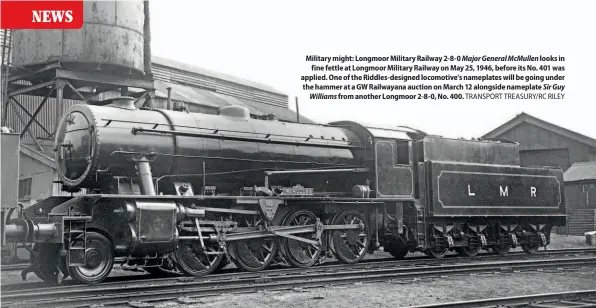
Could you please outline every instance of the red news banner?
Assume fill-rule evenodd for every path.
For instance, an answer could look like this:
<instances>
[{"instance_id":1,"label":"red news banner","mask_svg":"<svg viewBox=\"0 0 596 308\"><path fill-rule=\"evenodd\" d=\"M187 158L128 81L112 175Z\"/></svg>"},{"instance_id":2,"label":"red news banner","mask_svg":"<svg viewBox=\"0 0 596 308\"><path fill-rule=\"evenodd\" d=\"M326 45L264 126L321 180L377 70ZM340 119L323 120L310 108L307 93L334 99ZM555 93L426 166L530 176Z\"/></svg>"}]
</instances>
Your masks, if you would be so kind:
<instances>
[{"instance_id":1,"label":"red news banner","mask_svg":"<svg viewBox=\"0 0 596 308\"><path fill-rule=\"evenodd\" d=\"M83 25L83 0L44 1L16 0L0 0L0 28L5 29L80 29Z\"/></svg>"}]
</instances>

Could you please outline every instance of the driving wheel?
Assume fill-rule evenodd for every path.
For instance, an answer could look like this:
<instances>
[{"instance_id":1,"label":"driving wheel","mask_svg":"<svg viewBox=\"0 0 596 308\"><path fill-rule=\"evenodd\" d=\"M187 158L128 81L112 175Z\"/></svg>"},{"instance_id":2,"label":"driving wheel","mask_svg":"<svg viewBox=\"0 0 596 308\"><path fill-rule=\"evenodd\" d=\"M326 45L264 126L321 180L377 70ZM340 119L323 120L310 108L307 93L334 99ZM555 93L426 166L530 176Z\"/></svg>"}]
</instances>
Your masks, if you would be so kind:
<instances>
[{"instance_id":1,"label":"driving wheel","mask_svg":"<svg viewBox=\"0 0 596 308\"><path fill-rule=\"evenodd\" d=\"M276 237L267 237L263 238L256 238L252 239L231 241L228 245L228 250L233 257L233 261L237 267L253 272L260 271L268 267L273 262L278 250L278 242ZM263 220L259 219L257 222L251 222L245 221L241 224L246 227L258 227L263 225Z\"/></svg>"},{"instance_id":2,"label":"driving wheel","mask_svg":"<svg viewBox=\"0 0 596 308\"><path fill-rule=\"evenodd\" d=\"M179 269L187 275L196 276L203 276L209 274L218 269L225 256L223 250L217 244L213 245L208 245L203 248L200 243L194 242L180 242L178 248L174 251L175 259Z\"/></svg>"},{"instance_id":3,"label":"driving wheel","mask_svg":"<svg viewBox=\"0 0 596 308\"><path fill-rule=\"evenodd\" d=\"M359 212L355 210L345 210L336 214L332 221L332 225L343 225L358 224L362 226L357 229L333 230L331 237L331 245L337 258L342 262L350 264L357 263L366 255L368 247L370 243L370 234L367 230L368 226L365 221L364 216Z\"/></svg>"},{"instance_id":4,"label":"driving wheel","mask_svg":"<svg viewBox=\"0 0 596 308\"><path fill-rule=\"evenodd\" d=\"M318 261L322 251L322 245L315 245L311 243L303 242L295 239L291 239L282 237L280 240L280 248L283 254L287 257L288 261L292 266L304 268L312 266ZM282 225L287 226L312 225L317 223L317 218L315 214L308 210L297 210L287 215L282 224ZM316 231L311 233L295 234L293 236L304 238L309 240L316 241Z\"/></svg>"}]
</instances>

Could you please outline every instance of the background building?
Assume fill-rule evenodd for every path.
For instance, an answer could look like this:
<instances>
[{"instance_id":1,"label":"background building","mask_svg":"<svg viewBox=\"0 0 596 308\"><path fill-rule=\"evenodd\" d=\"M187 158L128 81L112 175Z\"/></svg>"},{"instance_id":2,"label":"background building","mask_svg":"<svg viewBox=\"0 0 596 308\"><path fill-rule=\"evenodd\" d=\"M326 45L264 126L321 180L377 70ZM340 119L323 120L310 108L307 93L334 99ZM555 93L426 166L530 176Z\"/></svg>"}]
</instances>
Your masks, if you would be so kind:
<instances>
[{"instance_id":1,"label":"background building","mask_svg":"<svg viewBox=\"0 0 596 308\"><path fill-rule=\"evenodd\" d=\"M596 160L596 139L591 138L567 129L542 120L525 113L521 113L509 121L488 133L483 136L483 138L503 138L520 143L520 155L522 164L527 166L536 165L556 165L566 170L575 162L579 162L592 161Z\"/></svg>"},{"instance_id":2,"label":"background building","mask_svg":"<svg viewBox=\"0 0 596 308\"><path fill-rule=\"evenodd\" d=\"M564 171L564 190L566 207L568 218L568 227L557 228L556 232L560 234L575 235L582 235L586 232L596 230L596 140L592 138L539 119L525 113L521 113L509 121L483 136L483 138L503 138L519 143L521 163L525 166L560 166Z\"/></svg>"},{"instance_id":3,"label":"background building","mask_svg":"<svg viewBox=\"0 0 596 308\"><path fill-rule=\"evenodd\" d=\"M560 233L572 235L582 235L587 232L596 230L596 161L575 163L564 173L565 189L565 198L568 215L568 226L560 229Z\"/></svg>"}]
</instances>

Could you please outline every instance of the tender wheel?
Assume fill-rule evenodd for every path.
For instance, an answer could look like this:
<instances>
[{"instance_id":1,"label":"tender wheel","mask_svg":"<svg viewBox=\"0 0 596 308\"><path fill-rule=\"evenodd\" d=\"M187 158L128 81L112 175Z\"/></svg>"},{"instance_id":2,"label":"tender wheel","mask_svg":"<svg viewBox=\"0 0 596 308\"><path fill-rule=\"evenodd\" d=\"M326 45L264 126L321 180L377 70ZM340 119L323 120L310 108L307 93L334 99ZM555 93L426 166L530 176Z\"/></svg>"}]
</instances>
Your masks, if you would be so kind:
<instances>
[{"instance_id":1,"label":"tender wheel","mask_svg":"<svg viewBox=\"0 0 596 308\"><path fill-rule=\"evenodd\" d=\"M202 276L207 275L218 269L225 256L222 249L214 245L207 246L203 249L200 243L192 242L181 242L178 247L174 252L175 258L179 269L185 274L193 276Z\"/></svg>"},{"instance_id":2,"label":"tender wheel","mask_svg":"<svg viewBox=\"0 0 596 308\"><path fill-rule=\"evenodd\" d=\"M465 247L459 247L455 248L455 250L460 256L465 257L472 257L476 256L479 252L481 247L477 246L472 247L469 246Z\"/></svg>"},{"instance_id":3,"label":"tender wheel","mask_svg":"<svg viewBox=\"0 0 596 308\"><path fill-rule=\"evenodd\" d=\"M500 255L502 256L506 256L508 255L511 248L511 245L496 245L492 247L492 248L495 253Z\"/></svg>"},{"instance_id":4,"label":"tender wheel","mask_svg":"<svg viewBox=\"0 0 596 308\"><path fill-rule=\"evenodd\" d=\"M92 284L100 282L107 278L113 268L114 258L113 248L111 242L104 236L95 232L88 232L86 235L86 248L84 252L83 251L72 250L70 253L77 256L77 259L83 261L82 254L85 253L86 265L69 266L70 272L74 279L87 284ZM82 246L78 245L71 248L81 247Z\"/></svg>"},{"instance_id":5,"label":"tender wheel","mask_svg":"<svg viewBox=\"0 0 596 308\"><path fill-rule=\"evenodd\" d=\"M537 244L522 244L521 247L524 252L528 254L535 254L537 253L539 249L539 245Z\"/></svg>"},{"instance_id":6,"label":"tender wheel","mask_svg":"<svg viewBox=\"0 0 596 308\"><path fill-rule=\"evenodd\" d=\"M359 262L366 255L370 242L370 235L367 229L368 227L363 216L360 212L353 210L349 210L345 211L341 211L333 218L332 223L334 225L340 225L359 224L363 227L359 229L337 230L333 230L331 236L332 246L336 256L339 260L345 263L351 264Z\"/></svg>"},{"instance_id":7,"label":"tender wheel","mask_svg":"<svg viewBox=\"0 0 596 308\"><path fill-rule=\"evenodd\" d=\"M322 251L322 245L319 246L297 240L281 237L279 243L282 252L287 258L288 262L295 267L305 268L313 265L318 261ZM282 224L285 226L310 225L317 223L317 217L313 212L306 210L298 210L287 215ZM296 236L311 240L316 240L316 232L293 235Z\"/></svg>"},{"instance_id":8,"label":"tender wheel","mask_svg":"<svg viewBox=\"0 0 596 308\"><path fill-rule=\"evenodd\" d=\"M268 267L273 262L278 250L278 240L274 237L270 237L268 238L260 238L237 241L231 241L228 245L228 250L233 256L233 260L236 266L245 270L253 272L260 271ZM262 225L262 220L252 223L245 221L242 225L249 226L257 226Z\"/></svg>"},{"instance_id":9,"label":"tender wheel","mask_svg":"<svg viewBox=\"0 0 596 308\"><path fill-rule=\"evenodd\" d=\"M449 250L448 248L441 249L433 248L429 248L431 249L427 249L424 253L428 255L429 256L439 259L444 258L446 254L447 254Z\"/></svg>"}]
</instances>

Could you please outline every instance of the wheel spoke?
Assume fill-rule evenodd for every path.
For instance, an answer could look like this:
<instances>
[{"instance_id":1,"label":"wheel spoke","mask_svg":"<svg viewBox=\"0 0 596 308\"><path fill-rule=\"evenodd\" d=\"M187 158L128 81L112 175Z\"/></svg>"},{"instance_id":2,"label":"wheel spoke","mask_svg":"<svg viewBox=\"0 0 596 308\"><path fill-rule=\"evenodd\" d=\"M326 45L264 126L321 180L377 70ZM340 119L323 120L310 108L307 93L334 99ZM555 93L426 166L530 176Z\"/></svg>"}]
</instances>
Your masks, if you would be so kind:
<instances>
[{"instance_id":1,"label":"wheel spoke","mask_svg":"<svg viewBox=\"0 0 596 308\"><path fill-rule=\"evenodd\" d=\"M261 247L270 253L272 252L272 249L266 245L264 244L262 244Z\"/></svg>"},{"instance_id":2,"label":"wheel spoke","mask_svg":"<svg viewBox=\"0 0 596 308\"><path fill-rule=\"evenodd\" d=\"M359 231L354 229L346 230L334 230L332 233L332 245L337 258L344 263L355 263L360 261L365 256L370 240L370 235L366 232L366 228ZM362 224L366 225L364 217L359 211L352 210L338 212L333 220L332 224L336 225L341 224L351 225L352 224Z\"/></svg>"},{"instance_id":3,"label":"wheel spoke","mask_svg":"<svg viewBox=\"0 0 596 308\"><path fill-rule=\"evenodd\" d=\"M178 269L186 275L195 276L202 276L210 274L219 267L225 257L225 254L212 254L216 252L224 252L217 244L204 247L200 243L192 242L184 242L179 244L178 248L174 252L175 262ZM182 231L181 235L197 235L196 231L191 232L189 231Z\"/></svg>"},{"instance_id":4,"label":"wheel spoke","mask_svg":"<svg viewBox=\"0 0 596 308\"><path fill-rule=\"evenodd\" d=\"M298 267L308 267L314 265L318 260L322 252L321 247L294 239L282 238L280 242L280 246L283 255L287 257L287 261L293 266ZM298 225L305 225L314 224L317 219L316 215L312 212L307 210L300 210L291 212L287 215L282 224L285 226ZM306 239L316 240L316 235L315 231L310 233L300 234L296 234L296 236Z\"/></svg>"},{"instance_id":5,"label":"wheel spoke","mask_svg":"<svg viewBox=\"0 0 596 308\"><path fill-rule=\"evenodd\" d=\"M269 266L273 260L277 252L277 241L274 237L273 239L252 239L230 242L228 245L228 249L234 257L233 260L237 267L238 267L251 272L263 270ZM264 220L260 218L255 220L255 225L247 225L244 227L258 227L263 225Z\"/></svg>"}]
</instances>

